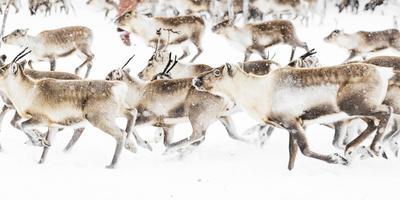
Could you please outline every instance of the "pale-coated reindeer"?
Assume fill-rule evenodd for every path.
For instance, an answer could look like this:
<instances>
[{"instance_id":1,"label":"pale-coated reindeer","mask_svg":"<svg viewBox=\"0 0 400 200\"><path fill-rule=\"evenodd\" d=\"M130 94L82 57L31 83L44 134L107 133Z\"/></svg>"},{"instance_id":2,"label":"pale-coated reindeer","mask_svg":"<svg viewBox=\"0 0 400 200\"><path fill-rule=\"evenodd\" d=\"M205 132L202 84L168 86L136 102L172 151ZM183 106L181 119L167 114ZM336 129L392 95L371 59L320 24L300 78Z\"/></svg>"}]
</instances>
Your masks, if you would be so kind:
<instances>
[{"instance_id":1,"label":"pale-coated reindeer","mask_svg":"<svg viewBox=\"0 0 400 200\"><path fill-rule=\"evenodd\" d=\"M116 146L113 158L110 164L106 168L114 168L116 165L128 132L132 130L136 117L136 109L128 107L125 102L128 89L127 85L119 81L87 80L65 80L45 79L35 80L27 76L24 72L21 66L17 63L25 54L20 53L11 63L6 65L0 69L0 89L7 94L20 116L28 120L20 124L25 131L37 127L48 127L49 129L46 139L50 144L54 133L57 132L59 127L64 127L81 126L87 122L112 136L116 141ZM128 118L126 133L118 127L115 121L117 117L124 117ZM39 163L43 163L50 146L45 146Z\"/></svg>"},{"instance_id":2,"label":"pale-coated reindeer","mask_svg":"<svg viewBox=\"0 0 400 200\"><path fill-rule=\"evenodd\" d=\"M50 14L51 14L51 9L54 7L56 10L58 5L59 7L61 12L64 8L65 13L68 14L69 12L69 7L73 5L70 2L70 0L30 0L28 2L29 4L29 8L31 15L35 15L40 7L45 7L45 14L46 16Z\"/></svg>"},{"instance_id":3,"label":"pale-coated reindeer","mask_svg":"<svg viewBox=\"0 0 400 200\"><path fill-rule=\"evenodd\" d=\"M68 56L76 52L85 57L84 62L75 69L75 74L78 74L81 68L86 65L88 67L84 77L87 78L90 72L94 55L91 51L93 36L91 29L81 26L71 26L52 30L42 31L36 36L27 35L28 29L18 29L3 37L2 39L5 44L16 45L22 47L27 47L31 50L33 55L37 60L50 61L50 70L54 71L56 67L56 59L62 57Z\"/></svg>"},{"instance_id":4,"label":"pale-coated reindeer","mask_svg":"<svg viewBox=\"0 0 400 200\"><path fill-rule=\"evenodd\" d=\"M186 41L190 41L196 46L197 50L197 54L192 58L190 62L193 62L203 51L201 44L201 40L204 34L205 30L205 25L204 21L201 17L188 15L189 16L165 17L147 17L143 15L136 13L136 11L129 11L117 18L115 22L121 32L124 30L136 34L142 38L143 38L146 44L154 47L157 42L157 37L156 32L160 27L164 30L172 30L177 34L170 34L170 45L175 45L180 44ZM183 49L184 53L179 59L182 59L189 55L189 51L186 45ZM162 35L161 46L166 45L166 41L168 40L167 35Z\"/></svg>"},{"instance_id":5,"label":"pale-coated reindeer","mask_svg":"<svg viewBox=\"0 0 400 200\"><path fill-rule=\"evenodd\" d=\"M247 74L238 67L227 64L208 72L204 73L193 79L193 84L198 90L223 95L238 104L251 116L258 121L288 130L290 137L289 148L290 156L288 168L293 168L298 146L304 155L330 163L347 164L357 152L358 145L377 129L376 134L370 148L374 153L378 153L379 145L384 135L387 124L392 112L391 107L382 104L385 97L389 76L393 74L390 70L380 73L376 66L363 63L353 63L330 67L302 69L298 68L282 68L271 72L265 76L258 76ZM325 155L312 151L309 146L303 126L314 123L338 121L350 117L361 117L369 126L357 138L347 145L345 152L347 159L337 154ZM379 125L375 125L375 120L379 120Z\"/></svg>"},{"instance_id":6,"label":"pale-coated reindeer","mask_svg":"<svg viewBox=\"0 0 400 200\"><path fill-rule=\"evenodd\" d=\"M105 11L105 17L108 17L109 13L114 10L118 10L118 5L115 0L89 0L85 3L89 5L94 5L101 8L101 9Z\"/></svg>"},{"instance_id":7,"label":"pale-coated reindeer","mask_svg":"<svg viewBox=\"0 0 400 200\"><path fill-rule=\"evenodd\" d=\"M256 141L244 138L237 134L232 120L230 116L234 109L233 104L221 97L205 92L196 91L191 84L193 78L187 78L167 80L156 80L149 82L144 82L129 75L129 70L125 69L117 69L108 74L106 80L116 80L125 82L129 86L127 98L130 106L135 106L138 111L138 115L136 123L137 126L144 125L151 125L161 127L164 132L164 143L167 148L166 152L172 152L177 149L180 149L181 144L188 142L196 145L204 140L206 131L210 124L218 120L224 125L230 137L237 140L250 143L254 143ZM187 121L191 123L193 132L190 138L185 139L172 143L173 131L175 125ZM165 68L169 68L173 60L171 59Z\"/></svg>"},{"instance_id":8,"label":"pale-coated reindeer","mask_svg":"<svg viewBox=\"0 0 400 200\"><path fill-rule=\"evenodd\" d=\"M399 30L395 29L390 29L379 31L375 31L371 32L367 31L359 31L355 33L345 33L344 31L336 29L337 30L332 31L329 35L324 38L325 42L335 44L343 48L347 49L350 53L349 57L344 61L346 62L359 55L384 49L391 48L395 49L400 52L400 34Z\"/></svg>"},{"instance_id":9,"label":"pale-coated reindeer","mask_svg":"<svg viewBox=\"0 0 400 200\"><path fill-rule=\"evenodd\" d=\"M28 69L24 68L26 61L25 61L17 63L23 67L23 68L25 74L30 77L37 80L40 79L46 78L50 78L62 80L76 80L81 79L79 76L65 72L56 72L40 71ZM0 127L2 124L3 119L7 112L12 111L10 110L15 110L15 108L12 103L9 99L6 94L0 91L0 97L3 101L4 105L1 110L0 115ZM19 123L22 119L20 115L16 112L13 117L11 121L11 125L16 128L22 131L23 131L22 128ZM44 145L46 145L42 143L47 141L39 141L40 138L36 137L32 137L29 133L25 133L28 137L30 140L29 142L34 145L40 146ZM3 67L6 59L6 55L2 55L0 61L1 62L0 67ZM83 132L83 128L78 128L73 131L77 132ZM33 131L34 133L39 134L37 131ZM1 150L1 145L0 148Z\"/></svg>"},{"instance_id":10,"label":"pale-coated reindeer","mask_svg":"<svg viewBox=\"0 0 400 200\"><path fill-rule=\"evenodd\" d=\"M300 47L308 51L308 47L306 43L299 40L296 33L295 28L291 22L286 20L273 20L261 23L253 24L247 24L243 27L239 27L235 26L231 20L226 20L212 27L212 31L227 38L228 39L235 42L239 44L245 48L245 54L244 61L247 61L252 53L256 52L264 59L266 59L265 49L271 46L281 43L290 45L292 48L291 55L289 60L292 61L295 51L296 47Z\"/></svg>"}]
</instances>

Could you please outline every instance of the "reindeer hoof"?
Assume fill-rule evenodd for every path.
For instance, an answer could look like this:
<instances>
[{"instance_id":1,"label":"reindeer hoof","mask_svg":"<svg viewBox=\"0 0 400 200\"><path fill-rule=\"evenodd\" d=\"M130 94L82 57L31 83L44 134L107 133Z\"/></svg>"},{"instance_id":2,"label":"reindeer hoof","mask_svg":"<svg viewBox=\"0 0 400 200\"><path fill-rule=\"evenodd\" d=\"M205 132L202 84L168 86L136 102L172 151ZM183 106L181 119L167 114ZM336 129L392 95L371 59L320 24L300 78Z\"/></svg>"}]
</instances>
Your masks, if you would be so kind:
<instances>
[{"instance_id":1,"label":"reindeer hoof","mask_svg":"<svg viewBox=\"0 0 400 200\"><path fill-rule=\"evenodd\" d=\"M341 156L337 153L336 153L330 156L331 161L330 159L331 162L329 163L338 164L339 164L347 166L351 163L347 160L347 159Z\"/></svg>"},{"instance_id":2,"label":"reindeer hoof","mask_svg":"<svg viewBox=\"0 0 400 200\"><path fill-rule=\"evenodd\" d=\"M124 148L133 153L136 153L137 151L136 145L131 141L127 140L125 143Z\"/></svg>"},{"instance_id":3,"label":"reindeer hoof","mask_svg":"<svg viewBox=\"0 0 400 200\"><path fill-rule=\"evenodd\" d=\"M106 168L109 169L115 169L115 165L113 164L109 164L111 165L107 165Z\"/></svg>"},{"instance_id":4,"label":"reindeer hoof","mask_svg":"<svg viewBox=\"0 0 400 200\"><path fill-rule=\"evenodd\" d=\"M143 148L148 149L146 150L152 151L153 150L152 147L149 142L144 140L145 141L138 142L138 145L142 147Z\"/></svg>"}]
</instances>

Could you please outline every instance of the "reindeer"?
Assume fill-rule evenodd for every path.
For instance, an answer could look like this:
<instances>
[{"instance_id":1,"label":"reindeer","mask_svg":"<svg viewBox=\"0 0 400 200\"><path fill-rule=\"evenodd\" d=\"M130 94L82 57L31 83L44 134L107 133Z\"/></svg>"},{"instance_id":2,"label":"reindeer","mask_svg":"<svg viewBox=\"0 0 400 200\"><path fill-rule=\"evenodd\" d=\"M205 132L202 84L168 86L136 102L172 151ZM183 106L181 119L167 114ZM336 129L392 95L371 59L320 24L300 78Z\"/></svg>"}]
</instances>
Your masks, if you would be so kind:
<instances>
[{"instance_id":1,"label":"reindeer","mask_svg":"<svg viewBox=\"0 0 400 200\"><path fill-rule=\"evenodd\" d=\"M113 10L118 10L118 4L113 0L89 0L85 3L88 5L93 5L93 4L97 5L102 8L105 12L105 17L108 17L109 13Z\"/></svg>"},{"instance_id":2,"label":"reindeer","mask_svg":"<svg viewBox=\"0 0 400 200\"><path fill-rule=\"evenodd\" d=\"M223 95L241 106L251 116L261 122L273 125L288 130L290 135L289 147L290 151L290 156L288 168L292 170L297 150L296 144L305 156L336 164L348 164L359 144L377 128L377 132L370 147L373 152L378 153L378 145L381 141L393 108L382 104L387 86L387 78L383 75L392 75L389 69L381 74L374 65L355 63L332 67L303 69L295 68L282 68L271 72L265 76L258 76L247 74L238 67L227 64L208 72L204 73L193 79L193 84L199 91L206 91L216 94ZM362 117L369 127L347 146L345 151L346 159L338 154L323 155L313 151L309 148L303 126L312 123L319 123L323 121L339 120L353 116ZM375 125L375 120L379 120L379 126ZM296 102L291 100L296 96Z\"/></svg>"},{"instance_id":3,"label":"reindeer","mask_svg":"<svg viewBox=\"0 0 400 200\"><path fill-rule=\"evenodd\" d=\"M340 13L346 8L350 6L351 7L351 11L353 12L357 12L359 7L359 0L341 0L340 3L336 4L337 8L338 6L339 12Z\"/></svg>"},{"instance_id":4,"label":"reindeer","mask_svg":"<svg viewBox=\"0 0 400 200\"><path fill-rule=\"evenodd\" d=\"M11 2L11 4L15 9L15 13L18 13L20 9L22 6L22 5L20 0L15 0ZM0 14L4 13L3 12L2 6L3 7L4 5L5 7L8 1L6 0L0 0Z\"/></svg>"},{"instance_id":5,"label":"reindeer","mask_svg":"<svg viewBox=\"0 0 400 200\"><path fill-rule=\"evenodd\" d=\"M307 43L299 41L293 25L290 21L284 20L274 20L256 24L247 24L243 27L238 27L233 24L232 21L226 20L212 27L212 31L229 39L239 44L245 48L245 54L244 61L248 60L252 52L256 52L264 59L266 59L265 49L276 44L283 43L292 46L292 50L290 60L292 60L295 52L296 47L300 47L308 51Z\"/></svg>"},{"instance_id":6,"label":"reindeer","mask_svg":"<svg viewBox=\"0 0 400 200\"><path fill-rule=\"evenodd\" d=\"M89 80L65 80L45 79L35 80L26 75L17 61L27 54L22 52L10 63L1 68L0 73L0 88L9 98L15 107L20 116L29 120L23 122L21 125L24 130L28 130L34 127L41 126L49 127L46 139L50 144L54 133L61 127L82 126L83 123L88 122L116 139L116 146L113 158L110 165L106 168L115 168L125 140L126 133L131 131L134 125L136 118L136 109L128 107L125 103L126 96L128 88L126 84L118 81ZM129 120L126 132L117 127L115 120L118 117L125 117ZM45 146L39 163L43 163L50 146Z\"/></svg>"},{"instance_id":7,"label":"reindeer","mask_svg":"<svg viewBox=\"0 0 400 200\"><path fill-rule=\"evenodd\" d=\"M56 65L56 58L65 57L75 52L79 53L86 57L83 63L75 69L75 74L78 74L80 70L83 66L87 65L87 70L85 76L87 78L91 69L94 56L90 49L92 42L93 36L92 32L89 28L81 26L73 26L40 32L37 36L31 36L27 34L28 29L18 29L2 38L3 42L7 44L16 45L22 47L28 46L32 50L32 54L39 60L48 60L50 63L50 70L54 72Z\"/></svg>"},{"instance_id":8,"label":"reindeer","mask_svg":"<svg viewBox=\"0 0 400 200\"><path fill-rule=\"evenodd\" d=\"M157 42L157 36L153 34L155 33L157 29L162 28L165 30L172 30L177 34L171 34L171 44L180 44L189 40L196 46L198 53L189 61L192 62L201 54L203 50L201 46L201 39L203 36L205 31L205 27L204 20L200 17L188 15L189 16L167 17L155 17L151 18L138 14L134 11L129 11L117 18L115 22L119 29L117 30L121 31L125 30L136 34L143 38L147 45L150 45ZM189 55L188 49L185 46L183 55L178 59L182 59ZM166 36L161 39L161 44L164 45L166 44L167 36Z\"/></svg>"},{"instance_id":9,"label":"reindeer","mask_svg":"<svg viewBox=\"0 0 400 200\"><path fill-rule=\"evenodd\" d=\"M45 7L45 15L51 14L51 11L52 7L58 5L56 4L60 4L60 11L64 10L67 15L69 11L69 6L71 6L69 0L29 0L29 8L31 15L35 15L40 7Z\"/></svg>"},{"instance_id":10,"label":"reindeer","mask_svg":"<svg viewBox=\"0 0 400 200\"><path fill-rule=\"evenodd\" d=\"M381 5L386 1L384 0L371 0L365 5L364 10L370 10L374 11L376 7Z\"/></svg>"},{"instance_id":11,"label":"reindeer","mask_svg":"<svg viewBox=\"0 0 400 200\"><path fill-rule=\"evenodd\" d=\"M26 61L23 61L18 64L22 66L26 75L36 80L46 78L50 78L62 80L76 80L80 79L80 77L76 75L64 72L56 72L38 71L24 68ZM8 98L6 94L2 92L0 92L0 96L5 104L2 108L0 114L0 126L2 123L3 119L7 112L11 110L15 110L15 109L12 103ZM22 131L22 127L17 123L22 119L20 115L16 112L13 117L11 123L12 126ZM34 138L29 135L29 133L25 133L30 139L30 143L37 146L44 145L41 143L45 141L43 141L35 140L39 138ZM0 66L3 67L6 59L6 55L2 55L0 61L1 62ZM74 130L76 132L83 132L83 128L79 128ZM37 130L32 131L37 135L39 134ZM1 150L1 145L0 148Z\"/></svg>"},{"instance_id":12,"label":"reindeer","mask_svg":"<svg viewBox=\"0 0 400 200\"><path fill-rule=\"evenodd\" d=\"M370 52L374 52L380 50L386 49L390 47L400 51L400 34L399 30L395 29L390 29L379 31L370 32L364 31L359 31L355 33L350 34L340 30L336 29L336 30L332 31L328 36L324 38L325 42L335 44L343 48L347 49L350 53L349 57L345 61L345 62L350 60L358 55Z\"/></svg>"},{"instance_id":13,"label":"reindeer","mask_svg":"<svg viewBox=\"0 0 400 200\"><path fill-rule=\"evenodd\" d=\"M137 126L146 125L151 125L161 127L164 132L164 144L167 148L166 153L170 153L179 148L180 144L185 141L191 141L197 145L203 141L206 131L209 125L217 120L223 123L230 137L237 140L249 143L255 142L242 137L237 134L232 120L229 114L234 111L234 106L223 98L206 92L202 92L195 90L191 83L193 78L187 78L167 80L156 80L149 82L144 82L129 75L129 70L120 68L112 71L107 75L106 80L116 80L124 82L128 84L128 88L127 101L129 105L136 107L138 111L138 115L136 123ZM192 128L192 134L190 138L177 142L172 143L173 129L175 125L187 121L191 122ZM170 58L165 70L173 66L174 61Z\"/></svg>"}]
</instances>

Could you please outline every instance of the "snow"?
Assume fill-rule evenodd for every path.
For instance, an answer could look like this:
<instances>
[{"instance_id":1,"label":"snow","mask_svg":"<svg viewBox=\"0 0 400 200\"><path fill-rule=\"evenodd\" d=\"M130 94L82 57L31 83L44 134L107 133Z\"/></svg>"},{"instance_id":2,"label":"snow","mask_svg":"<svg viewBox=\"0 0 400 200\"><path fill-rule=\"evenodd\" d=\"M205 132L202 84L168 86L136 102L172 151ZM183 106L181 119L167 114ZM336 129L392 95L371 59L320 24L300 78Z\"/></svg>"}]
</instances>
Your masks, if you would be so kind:
<instances>
[{"instance_id":1,"label":"snow","mask_svg":"<svg viewBox=\"0 0 400 200\"><path fill-rule=\"evenodd\" d=\"M60 200L73 199L216 199L352 199L398 199L397 188L400 182L400 160L392 157L388 160L378 158L356 161L350 166L331 165L299 154L293 171L287 171L288 151L288 134L282 130L276 130L264 148L241 143L230 139L221 123L215 123L210 126L204 143L181 160L176 155L163 156L164 147L161 142L153 145L153 153L139 147L136 154L123 150L117 170L105 169L105 165L110 162L114 149L115 142L113 138L92 127L87 129L71 152L65 154L62 150L72 135L72 129L67 129L57 134L45 164L37 165L42 149L25 145L26 136L9 125L12 116L10 112L5 118L0 138L4 151L0 153L0 200L21 199L56 199ZM108 72L123 65L132 54L137 54L129 65L132 74L139 72L145 64L153 50L144 46L143 42L137 37L132 37L133 46L127 47L122 44L111 19L105 19L103 13L94 8L86 6L83 1L74 0L76 13L68 15L59 14L48 17L38 16L30 17L25 4L22 13L15 15L11 9L5 34L17 28L29 28L29 33L34 35L43 30L56 28L69 25L82 25L90 27L94 32L93 50L95 57L92 73L89 77L95 79L104 79ZM379 8L373 13L361 11L357 16L347 12L337 16L333 1L327 1L330 5L323 25L319 25L315 19L308 28L296 21L299 38L307 42L310 48L315 48L321 65L332 65L340 63L347 57L347 52L340 48L324 42L323 38L336 28L343 29L347 32L355 32L361 30L377 30L393 28L393 17L400 6ZM226 62L232 63L242 61L244 55L221 37L213 34L208 30L204 39L204 52L196 62L217 66ZM306 130L310 145L314 151L329 154L342 151L335 149L331 144L334 130L314 124ZM274 60L284 64L288 61L290 54L290 46L280 45L270 49L271 55L276 53ZM81 62L77 55L59 60L57 70L72 72ZM234 117L238 131L242 132L257 123L243 113L237 113ZM186 137L192 132L188 123L177 126L175 131L178 139ZM146 127L138 129L139 134L150 141L154 138L154 128ZM3 44L0 53L7 53L10 60L21 49ZM373 55L399 55L395 50L386 50ZM37 69L49 70L48 63L34 63ZM296 56L302 55L303 51L298 49ZM258 59L258 55L253 55L251 59ZM120 126L124 126L124 121L120 120Z\"/></svg>"}]
</instances>

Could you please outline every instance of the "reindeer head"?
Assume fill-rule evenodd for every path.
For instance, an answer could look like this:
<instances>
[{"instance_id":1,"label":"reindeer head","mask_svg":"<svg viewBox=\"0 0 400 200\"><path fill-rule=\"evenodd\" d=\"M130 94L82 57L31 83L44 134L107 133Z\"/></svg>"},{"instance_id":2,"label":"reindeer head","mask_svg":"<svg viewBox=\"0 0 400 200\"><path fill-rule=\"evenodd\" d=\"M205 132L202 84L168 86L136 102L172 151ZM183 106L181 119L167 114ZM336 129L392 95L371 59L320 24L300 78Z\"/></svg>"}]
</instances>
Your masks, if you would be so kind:
<instances>
[{"instance_id":1,"label":"reindeer head","mask_svg":"<svg viewBox=\"0 0 400 200\"><path fill-rule=\"evenodd\" d=\"M4 54L0 56L0 68L4 66L5 64L5 60L6 62L7 56Z\"/></svg>"},{"instance_id":2,"label":"reindeer head","mask_svg":"<svg viewBox=\"0 0 400 200\"><path fill-rule=\"evenodd\" d=\"M105 79L109 81L114 80L123 81L127 78L129 78L129 68L127 68L128 63L132 60L135 55L131 56L124 65L118 69L113 70L107 74Z\"/></svg>"},{"instance_id":3,"label":"reindeer head","mask_svg":"<svg viewBox=\"0 0 400 200\"><path fill-rule=\"evenodd\" d=\"M132 19L136 18L136 14L135 10L131 10L129 11L128 11L119 16L115 19L115 24L118 26L124 26L128 25L131 20Z\"/></svg>"},{"instance_id":4,"label":"reindeer head","mask_svg":"<svg viewBox=\"0 0 400 200\"><path fill-rule=\"evenodd\" d=\"M27 51L27 48L26 48L21 52L13 59L11 63L5 65L0 68L0 85L2 85L8 80L10 80L12 82L16 80L17 78L21 77L25 77L25 75L23 71L24 69L25 61L19 62L21 59L31 52L32 51Z\"/></svg>"},{"instance_id":5,"label":"reindeer head","mask_svg":"<svg viewBox=\"0 0 400 200\"><path fill-rule=\"evenodd\" d=\"M228 63L224 65L207 72L205 72L194 78L192 82L193 85L197 90L210 92L216 95L224 96L223 91L226 91L223 89L227 87L231 87L234 85L232 77L237 73L237 70L240 70L239 66L235 66L235 67Z\"/></svg>"},{"instance_id":6,"label":"reindeer head","mask_svg":"<svg viewBox=\"0 0 400 200\"><path fill-rule=\"evenodd\" d=\"M177 63L178 62L176 54L174 60L171 59L171 55L172 55L170 52L168 62L165 67L163 71L159 73L152 77L151 81L155 80L172 79L170 72L174 67Z\"/></svg>"},{"instance_id":7,"label":"reindeer head","mask_svg":"<svg viewBox=\"0 0 400 200\"><path fill-rule=\"evenodd\" d=\"M169 52L165 49L168 47L170 40L170 34L173 33L175 34L178 33L170 29L162 29L168 31L168 35L166 43L165 40L163 46L164 47L160 47L161 39L161 32L162 28L158 29L156 33L157 35L155 47L155 50L149 60L147 65L142 71L138 73L138 77L143 80L149 81L157 74L163 71L165 68L171 61L171 56ZM169 59L166 58L169 53Z\"/></svg>"},{"instance_id":8,"label":"reindeer head","mask_svg":"<svg viewBox=\"0 0 400 200\"><path fill-rule=\"evenodd\" d=\"M24 40L27 36L28 29L18 29L3 37L2 40L5 44L20 45L20 46L23 45Z\"/></svg>"},{"instance_id":9,"label":"reindeer head","mask_svg":"<svg viewBox=\"0 0 400 200\"><path fill-rule=\"evenodd\" d=\"M344 31L336 29L332 31L329 35L324 38L324 40L325 42L334 43L336 42L338 38L344 35L345 35Z\"/></svg>"},{"instance_id":10,"label":"reindeer head","mask_svg":"<svg viewBox=\"0 0 400 200\"><path fill-rule=\"evenodd\" d=\"M220 34L224 32L222 31L229 27L232 27L233 25L233 20L231 20L227 19L217 24L212 27L212 31L217 34Z\"/></svg>"}]
</instances>

